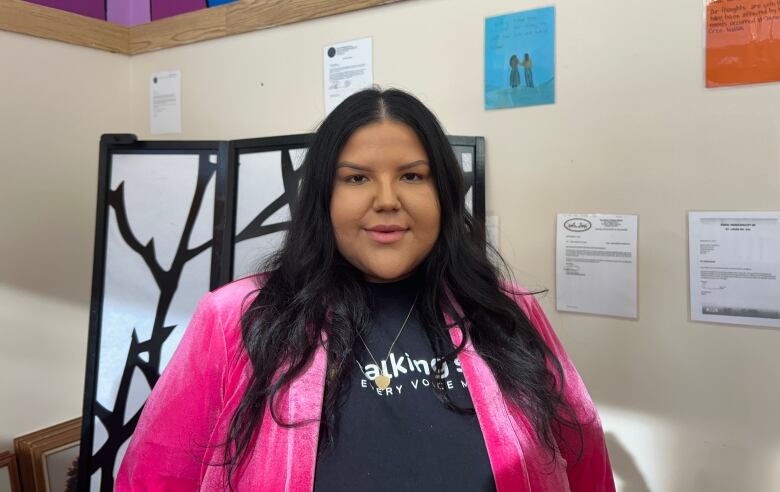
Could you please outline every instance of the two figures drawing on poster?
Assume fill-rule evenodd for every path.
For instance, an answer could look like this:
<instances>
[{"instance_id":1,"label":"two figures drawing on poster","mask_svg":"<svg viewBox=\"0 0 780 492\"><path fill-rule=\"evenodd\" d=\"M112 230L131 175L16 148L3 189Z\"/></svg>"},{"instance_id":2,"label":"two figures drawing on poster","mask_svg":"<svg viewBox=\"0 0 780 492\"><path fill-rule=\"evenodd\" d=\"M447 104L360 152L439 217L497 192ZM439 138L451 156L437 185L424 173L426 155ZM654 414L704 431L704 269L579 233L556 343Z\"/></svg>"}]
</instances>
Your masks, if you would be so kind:
<instances>
[{"instance_id":1,"label":"two figures drawing on poster","mask_svg":"<svg viewBox=\"0 0 780 492\"><path fill-rule=\"evenodd\" d=\"M522 62L514 53L510 58L509 64L511 68L510 75L510 87L515 88L520 87L521 83L519 68L521 65L524 69L525 85L529 88L534 88L532 68L532 61L529 54L525 53Z\"/></svg>"}]
</instances>

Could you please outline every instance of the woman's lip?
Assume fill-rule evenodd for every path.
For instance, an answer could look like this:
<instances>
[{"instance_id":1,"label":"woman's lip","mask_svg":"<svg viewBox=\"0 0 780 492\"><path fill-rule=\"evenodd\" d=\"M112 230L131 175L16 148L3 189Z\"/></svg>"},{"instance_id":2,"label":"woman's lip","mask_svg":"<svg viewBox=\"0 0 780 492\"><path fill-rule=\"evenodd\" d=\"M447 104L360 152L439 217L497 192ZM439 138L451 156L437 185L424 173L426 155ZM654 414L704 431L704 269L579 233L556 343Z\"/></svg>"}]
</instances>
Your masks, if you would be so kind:
<instances>
[{"instance_id":1,"label":"woman's lip","mask_svg":"<svg viewBox=\"0 0 780 492\"><path fill-rule=\"evenodd\" d=\"M408 229L399 225L377 225L366 229L381 232L391 232L403 230Z\"/></svg>"},{"instance_id":2,"label":"woman's lip","mask_svg":"<svg viewBox=\"0 0 780 492\"><path fill-rule=\"evenodd\" d=\"M408 229L394 231L384 232L373 230L367 230L366 231L370 238L377 242L384 244L388 244L396 242L400 240L404 236Z\"/></svg>"}]
</instances>

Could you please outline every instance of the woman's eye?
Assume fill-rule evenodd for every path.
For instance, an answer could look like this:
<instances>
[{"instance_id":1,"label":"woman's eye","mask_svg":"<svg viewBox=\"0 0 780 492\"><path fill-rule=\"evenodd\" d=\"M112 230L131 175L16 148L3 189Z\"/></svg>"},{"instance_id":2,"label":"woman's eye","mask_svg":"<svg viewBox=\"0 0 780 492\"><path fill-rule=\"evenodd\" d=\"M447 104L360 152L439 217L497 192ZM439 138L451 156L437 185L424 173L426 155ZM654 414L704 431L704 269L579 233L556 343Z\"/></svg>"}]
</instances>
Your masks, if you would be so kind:
<instances>
[{"instance_id":1,"label":"woman's eye","mask_svg":"<svg viewBox=\"0 0 780 492\"><path fill-rule=\"evenodd\" d=\"M366 178L365 176L359 175L352 175L347 177L346 178L346 182L352 184L359 184L364 182Z\"/></svg>"},{"instance_id":2,"label":"woman's eye","mask_svg":"<svg viewBox=\"0 0 780 492\"><path fill-rule=\"evenodd\" d=\"M419 174L415 173L405 173L402 178L407 181L419 181L423 179L423 176Z\"/></svg>"}]
</instances>

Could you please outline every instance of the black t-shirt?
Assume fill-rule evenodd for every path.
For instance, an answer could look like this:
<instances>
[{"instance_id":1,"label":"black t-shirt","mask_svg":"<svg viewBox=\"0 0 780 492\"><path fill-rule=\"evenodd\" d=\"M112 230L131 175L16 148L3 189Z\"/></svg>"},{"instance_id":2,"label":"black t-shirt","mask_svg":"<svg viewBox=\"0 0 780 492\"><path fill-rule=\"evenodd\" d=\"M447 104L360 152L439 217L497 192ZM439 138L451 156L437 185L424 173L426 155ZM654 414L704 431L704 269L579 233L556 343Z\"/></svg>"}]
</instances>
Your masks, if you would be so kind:
<instances>
[{"instance_id":1,"label":"black t-shirt","mask_svg":"<svg viewBox=\"0 0 780 492\"><path fill-rule=\"evenodd\" d=\"M387 390L379 390L373 380L376 374L386 372L377 365L358 338L354 353L362 365L363 372L353 358L351 378L341 387L334 446L320 453L317 460L314 492L376 491L495 491L495 485L484 441L476 415L464 415L450 410L437 398L431 385L435 383L431 367L438 363L424 329L413 311L386 362L386 371L393 378ZM362 336L380 367L414 302L418 281L412 277L399 282L369 285L375 304L373 320ZM446 366L441 382L448 389L451 399L461 407L474 408L458 362Z\"/></svg>"}]
</instances>

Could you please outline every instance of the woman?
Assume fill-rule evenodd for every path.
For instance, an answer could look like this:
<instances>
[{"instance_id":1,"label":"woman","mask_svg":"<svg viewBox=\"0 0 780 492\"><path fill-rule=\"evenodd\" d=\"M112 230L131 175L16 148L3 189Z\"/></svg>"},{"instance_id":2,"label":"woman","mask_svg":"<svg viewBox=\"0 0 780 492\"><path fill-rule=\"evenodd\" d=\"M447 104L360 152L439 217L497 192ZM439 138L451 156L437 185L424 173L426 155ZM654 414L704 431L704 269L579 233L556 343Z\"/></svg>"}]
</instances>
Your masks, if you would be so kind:
<instances>
[{"instance_id":1,"label":"woman","mask_svg":"<svg viewBox=\"0 0 780 492\"><path fill-rule=\"evenodd\" d=\"M484 234L465 209L463 177L452 150L435 116L413 96L397 90L367 89L349 97L329 115L318 130L307 153L300 195L285 244L266 266L268 272L233 282L203 297L177 351L148 400L117 477L117 490L240 490L287 491L401 490L612 491L614 486L599 419L584 386L532 294L500 279L486 255Z\"/></svg>"},{"instance_id":2,"label":"woman","mask_svg":"<svg viewBox=\"0 0 780 492\"><path fill-rule=\"evenodd\" d=\"M532 69L533 64L529 54L525 52L522 64L523 68L524 66L524 71L526 86L530 88L534 88L533 76Z\"/></svg>"},{"instance_id":3,"label":"woman","mask_svg":"<svg viewBox=\"0 0 780 492\"><path fill-rule=\"evenodd\" d=\"M509 64L510 66L510 87L513 88L520 86L520 74L518 68L520 61L516 54L513 54L510 58Z\"/></svg>"}]
</instances>

